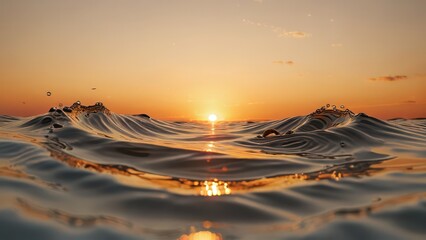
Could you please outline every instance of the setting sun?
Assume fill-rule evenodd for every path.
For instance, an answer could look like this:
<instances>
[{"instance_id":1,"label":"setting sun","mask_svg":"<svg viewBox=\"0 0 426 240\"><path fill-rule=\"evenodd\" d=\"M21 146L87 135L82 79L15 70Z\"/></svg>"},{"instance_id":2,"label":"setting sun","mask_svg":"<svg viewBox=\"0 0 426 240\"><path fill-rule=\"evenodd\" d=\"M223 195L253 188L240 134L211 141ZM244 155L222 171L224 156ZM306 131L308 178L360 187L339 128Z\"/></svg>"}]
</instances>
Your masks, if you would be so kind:
<instances>
[{"instance_id":1,"label":"setting sun","mask_svg":"<svg viewBox=\"0 0 426 240\"><path fill-rule=\"evenodd\" d=\"M217 116L214 114L210 114L208 118L209 121L211 122L215 122L217 120Z\"/></svg>"}]
</instances>

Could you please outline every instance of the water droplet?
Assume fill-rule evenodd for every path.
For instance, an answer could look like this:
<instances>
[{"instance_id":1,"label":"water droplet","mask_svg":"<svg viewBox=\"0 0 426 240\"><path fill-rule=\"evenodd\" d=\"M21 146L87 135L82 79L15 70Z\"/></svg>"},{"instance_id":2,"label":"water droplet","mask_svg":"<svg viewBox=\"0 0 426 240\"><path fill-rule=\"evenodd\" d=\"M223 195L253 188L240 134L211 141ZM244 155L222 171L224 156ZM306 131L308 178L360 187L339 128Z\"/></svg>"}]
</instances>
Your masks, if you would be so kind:
<instances>
[{"instance_id":1,"label":"water droplet","mask_svg":"<svg viewBox=\"0 0 426 240\"><path fill-rule=\"evenodd\" d=\"M96 102L95 105L98 106L103 106L103 103L101 102Z\"/></svg>"},{"instance_id":2,"label":"water droplet","mask_svg":"<svg viewBox=\"0 0 426 240\"><path fill-rule=\"evenodd\" d=\"M47 94L47 96L51 96L51 92L49 91L45 94Z\"/></svg>"},{"instance_id":3,"label":"water droplet","mask_svg":"<svg viewBox=\"0 0 426 240\"><path fill-rule=\"evenodd\" d=\"M343 109L344 109L344 105L340 105L340 108Z\"/></svg>"},{"instance_id":4,"label":"water droplet","mask_svg":"<svg viewBox=\"0 0 426 240\"><path fill-rule=\"evenodd\" d=\"M335 111L336 110L336 106L334 105L332 105L332 109Z\"/></svg>"},{"instance_id":5,"label":"water droplet","mask_svg":"<svg viewBox=\"0 0 426 240\"><path fill-rule=\"evenodd\" d=\"M340 142L340 145L343 149L345 147L345 143L344 142Z\"/></svg>"},{"instance_id":6,"label":"water droplet","mask_svg":"<svg viewBox=\"0 0 426 240\"><path fill-rule=\"evenodd\" d=\"M61 103L59 103L59 107L62 107L64 105Z\"/></svg>"},{"instance_id":7,"label":"water droplet","mask_svg":"<svg viewBox=\"0 0 426 240\"><path fill-rule=\"evenodd\" d=\"M96 90L96 88L91 88L91 90Z\"/></svg>"},{"instance_id":8,"label":"water droplet","mask_svg":"<svg viewBox=\"0 0 426 240\"><path fill-rule=\"evenodd\" d=\"M330 108L330 104L326 104L327 109L329 106Z\"/></svg>"},{"instance_id":9,"label":"water droplet","mask_svg":"<svg viewBox=\"0 0 426 240\"><path fill-rule=\"evenodd\" d=\"M76 101L77 106L78 105L81 105L81 102L80 101Z\"/></svg>"}]
</instances>

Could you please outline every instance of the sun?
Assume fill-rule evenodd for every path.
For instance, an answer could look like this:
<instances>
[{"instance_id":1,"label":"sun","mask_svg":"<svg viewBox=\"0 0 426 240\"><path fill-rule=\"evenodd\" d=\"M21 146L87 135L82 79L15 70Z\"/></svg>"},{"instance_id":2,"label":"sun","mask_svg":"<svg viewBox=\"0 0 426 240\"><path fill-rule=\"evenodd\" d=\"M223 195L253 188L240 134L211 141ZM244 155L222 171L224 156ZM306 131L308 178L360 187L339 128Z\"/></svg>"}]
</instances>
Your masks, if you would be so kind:
<instances>
[{"instance_id":1,"label":"sun","mask_svg":"<svg viewBox=\"0 0 426 240\"><path fill-rule=\"evenodd\" d=\"M217 120L217 116L215 114L211 114L208 116L208 120L211 122L215 122Z\"/></svg>"}]
</instances>

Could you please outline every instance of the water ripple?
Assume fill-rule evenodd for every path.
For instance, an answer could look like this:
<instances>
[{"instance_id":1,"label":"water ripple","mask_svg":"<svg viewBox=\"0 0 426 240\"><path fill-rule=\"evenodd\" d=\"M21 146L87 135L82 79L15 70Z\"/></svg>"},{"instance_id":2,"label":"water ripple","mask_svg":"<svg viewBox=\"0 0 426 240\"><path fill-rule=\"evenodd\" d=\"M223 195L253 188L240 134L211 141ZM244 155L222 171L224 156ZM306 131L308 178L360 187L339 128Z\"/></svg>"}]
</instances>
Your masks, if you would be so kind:
<instances>
[{"instance_id":1,"label":"water ripple","mask_svg":"<svg viewBox=\"0 0 426 240\"><path fill-rule=\"evenodd\" d=\"M303 239L319 238L372 239L378 238L403 239L421 238L426 233L422 225L426 220L426 119L397 119L383 121L362 113L356 114L347 109L323 107L305 116L298 116L280 120L256 122L219 122L213 126L204 122L171 122L158 120L146 114L132 115L115 114L99 103L89 107L77 102L68 107L51 109L46 114L30 117L0 116L0 236L5 239L159 239Z\"/></svg>"}]
</instances>

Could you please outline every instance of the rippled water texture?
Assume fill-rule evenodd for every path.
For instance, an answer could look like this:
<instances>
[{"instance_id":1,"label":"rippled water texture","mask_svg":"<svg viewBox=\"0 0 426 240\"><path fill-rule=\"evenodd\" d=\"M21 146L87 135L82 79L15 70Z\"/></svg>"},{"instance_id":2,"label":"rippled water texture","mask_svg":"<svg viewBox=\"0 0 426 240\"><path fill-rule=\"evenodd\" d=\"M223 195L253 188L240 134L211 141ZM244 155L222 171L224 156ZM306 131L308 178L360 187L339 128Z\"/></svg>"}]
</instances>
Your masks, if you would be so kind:
<instances>
[{"instance_id":1,"label":"rippled water texture","mask_svg":"<svg viewBox=\"0 0 426 240\"><path fill-rule=\"evenodd\" d=\"M422 239L426 233L426 119L383 121L364 114L355 114L350 111L324 107L309 115L265 122L220 122L213 125L207 122L169 122L157 120L146 115L122 115L111 112L101 104L86 107L77 102L70 107L58 109L52 108L47 114L23 118L0 116L0 239L258 239Z\"/></svg>"}]
</instances>

